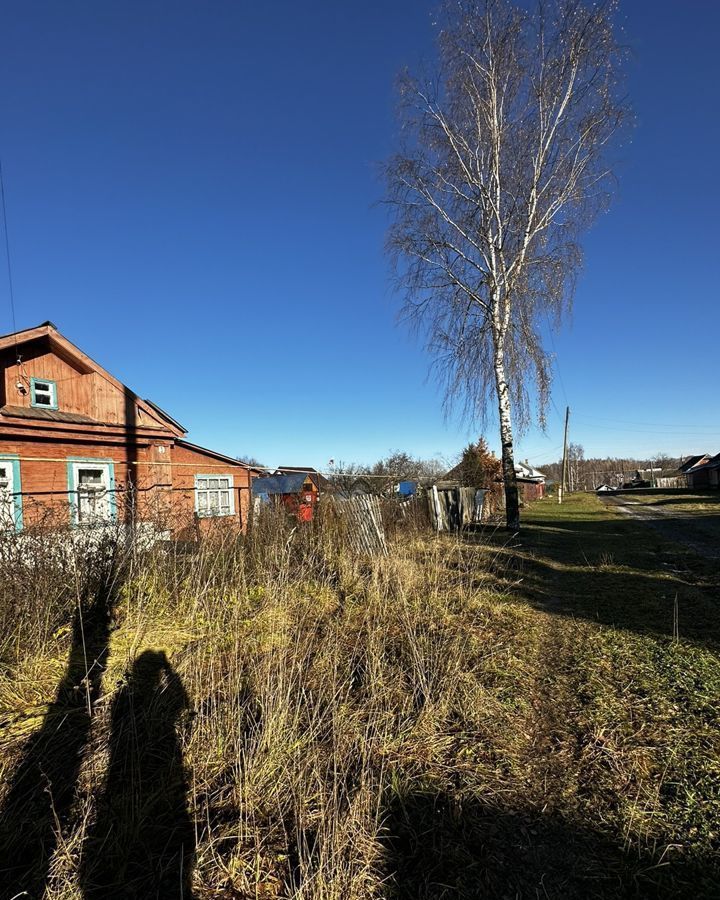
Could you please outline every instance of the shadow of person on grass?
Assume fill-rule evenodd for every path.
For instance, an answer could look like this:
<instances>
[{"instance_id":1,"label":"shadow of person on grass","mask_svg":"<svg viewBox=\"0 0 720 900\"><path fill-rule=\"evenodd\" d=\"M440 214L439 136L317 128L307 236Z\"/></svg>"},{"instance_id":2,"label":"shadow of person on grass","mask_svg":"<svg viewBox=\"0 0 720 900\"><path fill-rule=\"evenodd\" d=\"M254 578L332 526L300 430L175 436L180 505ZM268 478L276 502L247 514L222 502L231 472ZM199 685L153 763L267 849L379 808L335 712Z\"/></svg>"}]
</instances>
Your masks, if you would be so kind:
<instances>
[{"instance_id":1,"label":"shadow of person on grass","mask_svg":"<svg viewBox=\"0 0 720 900\"><path fill-rule=\"evenodd\" d=\"M178 731L181 719L189 704L183 685L163 652L146 651L137 658L127 679L114 700L111 715L110 755L103 793L98 802L97 818L84 845L80 870L80 881L86 900L117 898L188 900L192 899L191 878L195 852L194 828L187 807L187 786Z\"/></svg>"},{"instance_id":2,"label":"shadow of person on grass","mask_svg":"<svg viewBox=\"0 0 720 900\"><path fill-rule=\"evenodd\" d=\"M670 854L630 851L602 832L572 824L559 813L504 810L471 798L459 799L444 793L410 793L393 799L386 814L384 840L387 877L387 897L396 900L508 900L606 900L635 897L650 898L720 897L720 872L717 860L685 860L677 848Z\"/></svg>"},{"instance_id":3,"label":"shadow of person on grass","mask_svg":"<svg viewBox=\"0 0 720 900\"><path fill-rule=\"evenodd\" d=\"M77 781L84 751L88 740L94 707L100 695L102 679L107 659L111 619L116 589L116 573L112 570L101 582L89 604L79 603L72 627L72 642L64 676L39 728L28 740L8 786L0 812L0 898L27 897L43 897L52 857L74 801Z\"/></svg>"}]
</instances>

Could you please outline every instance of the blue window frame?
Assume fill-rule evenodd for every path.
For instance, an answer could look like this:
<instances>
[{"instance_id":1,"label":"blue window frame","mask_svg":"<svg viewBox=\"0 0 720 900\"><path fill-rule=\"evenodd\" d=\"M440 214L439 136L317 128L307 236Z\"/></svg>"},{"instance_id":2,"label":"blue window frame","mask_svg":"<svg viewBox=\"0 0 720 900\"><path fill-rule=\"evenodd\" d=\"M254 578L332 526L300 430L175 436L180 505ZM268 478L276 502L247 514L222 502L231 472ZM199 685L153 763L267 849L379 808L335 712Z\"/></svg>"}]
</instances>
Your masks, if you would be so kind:
<instances>
[{"instance_id":1,"label":"blue window frame","mask_svg":"<svg viewBox=\"0 0 720 900\"><path fill-rule=\"evenodd\" d=\"M55 381L47 379L33 377L30 379L31 385L31 407L40 408L58 410L57 393L57 386Z\"/></svg>"},{"instance_id":2,"label":"blue window frame","mask_svg":"<svg viewBox=\"0 0 720 900\"><path fill-rule=\"evenodd\" d=\"M20 466L20 461L18 455L8 454L0 454L0 531L12 530L19 531L23 528L23 517Z\"/></svg>"},{"instance_id":3,"label":"blue window frame","mask_svg":"<svg viewBox=\"0 0 720 900\"><path fill-rule=\"evenodd\" d=\"M111 459L84 458L69 458L67 462L68 489L71 523L75 526L88 526L106 524L117 520L116 490L114 464Z\"/></svg>"}]
</instances>

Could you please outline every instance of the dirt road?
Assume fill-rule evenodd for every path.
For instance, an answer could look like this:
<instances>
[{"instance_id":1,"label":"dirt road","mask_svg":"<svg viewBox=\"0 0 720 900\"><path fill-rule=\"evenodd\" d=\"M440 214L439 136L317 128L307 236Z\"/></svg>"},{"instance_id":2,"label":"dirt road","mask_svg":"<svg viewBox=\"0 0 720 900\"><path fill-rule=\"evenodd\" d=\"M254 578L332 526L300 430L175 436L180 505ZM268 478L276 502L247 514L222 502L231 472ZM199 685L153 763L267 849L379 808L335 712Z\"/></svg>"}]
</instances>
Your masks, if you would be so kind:
<instances>
[{"instance_id":1,"label":"dirt road","mask_svg":"<svg viewBox=\"0 0 720 900\"><path fill-rule=\"evenodd\" d=\"M621 513L630 517L647 523L667 539L684 545L706 559L720 559L720 543L717 539L717 533L712 532L717 529L720 516L698 516L686 510L679 510L670 506L652 505L648 502L643 502L642 496L623 494L604 494L599 496L606 504L616 506Z\"/></svg>"}]
</instances>

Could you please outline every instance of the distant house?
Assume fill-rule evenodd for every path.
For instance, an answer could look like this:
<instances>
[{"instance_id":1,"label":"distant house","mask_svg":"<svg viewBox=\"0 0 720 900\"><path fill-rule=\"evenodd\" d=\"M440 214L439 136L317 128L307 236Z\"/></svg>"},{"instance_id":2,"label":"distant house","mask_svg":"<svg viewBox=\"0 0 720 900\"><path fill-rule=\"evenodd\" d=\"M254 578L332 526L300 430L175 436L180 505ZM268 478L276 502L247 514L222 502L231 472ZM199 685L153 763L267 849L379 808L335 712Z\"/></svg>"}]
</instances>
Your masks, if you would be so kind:
<instances>
[{"instance_id":1,"label":"distant house","mask_svg":"<svg viewBox=\"0 0 720 900\"><path fill-rule=\"evenodd\" d=\"M6 527L70 525L80 527L120 522L154 521L174 529L215 520L244 529L249 507L252 466L186 441L186 429L157 405L138 396L66 338L48 321L40 325L0 338L0 515Z\"/></svg>"},{"instance_id":2,"label":"distant house","mask_svg":"<svg viewBox=\"0 0 720 900\"><path fill-rule=\"evenodd\" d=\"M706 453L705 454L693 455L684 460L678 468L678 474L685 474L693 468L709 461L710 455Z\"/></svg>"},{"instance_id":3,"label":"distant house","mask_svg":"<svg viewBox=\"0 0 720 900\"><path fill-rule=\"evenodd\" d=\"M520 495L522 501L527 503L545 497L546 475L526 462L515 463L515 471L517 484ZM437 482L438 487L449 485L454 485L458 486L465 483L464 475L465 471L461 461L443 476L442 480ZM499 488L502 484L502 475L498 474L496 482ZM500 492L500 503L504 503L504 496Z\"/></svg>"},{"instance_id":4,"label":"distant house","mask_svg":"<svg viewBox=\"0 0 720 900\"><path fill-rule=\"evenodd\" d=\"M312 481L318 492L328 491L332 486L328 479L313 467L289 466L280 466L272 473L275 475L289 475L301 473L306 474Z\"/></svg>"},{"instance_id":5,"label":"distant house","mask_svg":"<svg viewBox=\"0 0 720 900\"><path fill-rule=\"evenodd\" d=\"M720 487L720 453L712 457L705 455L700 462L691 467L686 473L688 487L695 488L703 488L707 487L716 488Z\"/></svg>"},{"instance_id":6,"label":"distant house","mask_svg":"<svg viewBox=\"0 0 720 900\"><path fill-rule=\"evenodd\" d=\"M688 488L701 488L710 486L709 470L705 467L712 457L708 453L691 456L680 465L677 474L685 479Z\"/></svg>"},{"instance_id":7,"label":"distant house","mask_svg":"<svg viewBox=\"0 0 720 900\"><path fill-rule=\"evenodd\" d=\"M527 461L516 463L515 467L516 479L521 497L524 502L529 502L543 498L545 494L545 486L546 478L545 474L532 466Z\"/></svg>"},{"instance_id":8,"label":"distant house","mask_svg":"<svg viewBox=\"0 0 720 900\"><path fill-rule=\"evenodd\" d=\"M260 501L273 501L282 504L301 521L308 521L312 520L318 500L319 492L315 483L309 474L303 471L286 474L277 474L265 477L256 477L252 483L252 491L253 497Z\"/></svg>"}]
</instances>

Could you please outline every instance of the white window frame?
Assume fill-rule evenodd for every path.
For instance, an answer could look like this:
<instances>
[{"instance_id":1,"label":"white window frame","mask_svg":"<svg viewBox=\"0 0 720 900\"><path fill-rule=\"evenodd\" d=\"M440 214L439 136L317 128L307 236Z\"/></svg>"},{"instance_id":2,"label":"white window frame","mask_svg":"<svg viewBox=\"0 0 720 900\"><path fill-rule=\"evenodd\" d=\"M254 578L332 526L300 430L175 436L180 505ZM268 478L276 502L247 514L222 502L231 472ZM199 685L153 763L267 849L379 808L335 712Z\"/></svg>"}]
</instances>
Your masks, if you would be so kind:
<instances>
[{"instance_id":1,"label":"white window frame","mask_svg":"<svg viewBox=\"0 0 720 900\"><path fill-rule=\"evenodd\" d=\"M115 495L114 462L109 460L88 458L86 459L73 459L68 462L70 498L71 503L73 524L84 527L102 525L115 521L117 515ZM81 511L82 504L80 482L80 474L81 470L97 470L101 472L103 496L103 508L101 512L92 518L83 518Z\"/></svg>"},{"instance_id":2,"label":"white window frame","mask_svg":"<svg viewBox=\"0 0 720 900\"><path fill-rule=\"evenodd\" d=\"M234 480L233 475L226 473L216 473L212 474L195 474L194 489L195 513L201 518L232 517L236 515L235 503ZM221 511L220 494L225 490L219 486L211 487L211 481L228 480L227 491L229 495L229 502L228 511ZM211 505L211 493L218 493L218 506L215 512Z\"/></svg>"},{"instance_id":3,"label":"white window frame","mask_svg":"<svg viewBox=\"0 0 720 900\"><path fill-rule=\"evenodd\" d=\"M31 382L31 403L34 408L54 410L58 410L57 395L57 387L56 382L50 379L46 379L34 377ZM40 403L37 399L39 394L48 399L48 403ZM47 385L47 388L38 389L38 384Z\"/></svg>"}]
</instances>

